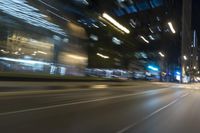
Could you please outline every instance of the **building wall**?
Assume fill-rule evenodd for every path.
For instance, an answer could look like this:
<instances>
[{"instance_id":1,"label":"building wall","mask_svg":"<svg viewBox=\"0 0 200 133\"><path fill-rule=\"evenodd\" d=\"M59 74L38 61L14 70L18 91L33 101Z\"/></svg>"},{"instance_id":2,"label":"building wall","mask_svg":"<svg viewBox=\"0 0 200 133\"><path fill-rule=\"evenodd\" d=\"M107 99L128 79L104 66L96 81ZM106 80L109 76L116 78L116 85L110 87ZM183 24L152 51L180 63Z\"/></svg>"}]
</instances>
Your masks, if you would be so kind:
<instances>
[{"instance_id":1,"label":"building wall","mask_svg":"<svg viewBox=\"0 0 200 133\"><path fill-rule=\"evenodd\" d=\"M87 37L86 32L84 28L66 19L59 14L58 15L54 9L48 9L46 5L41 3L24 0L20 2L20 1L9 0L9 1L4 0L0 2L0 72L8 72L31 73L43 73L48 74L71 75L84 75L84 70L87 65L87 61L88 59L85 47L87 44Z\"/></svg>"},{"instance_id":2,"label":"building wall","mask_svg":"<svg viewBox=\"0 0 200 133\"><path fill-rule=\"evenodd\" d=\"M191 51L190 53L190 48L192 44L192 38L191 23L192 1L190 0L183 0L182 15L182 47L181 51L183 52L181 52L182 54L181 58L182 62L181 60L182 68L182 76L185 76L186 74L187 69L187 65L190 65L188 64L189 62L190 55ZM182 57L186 56L188 59L186 60Z\"/></svg>"}]
</instances>

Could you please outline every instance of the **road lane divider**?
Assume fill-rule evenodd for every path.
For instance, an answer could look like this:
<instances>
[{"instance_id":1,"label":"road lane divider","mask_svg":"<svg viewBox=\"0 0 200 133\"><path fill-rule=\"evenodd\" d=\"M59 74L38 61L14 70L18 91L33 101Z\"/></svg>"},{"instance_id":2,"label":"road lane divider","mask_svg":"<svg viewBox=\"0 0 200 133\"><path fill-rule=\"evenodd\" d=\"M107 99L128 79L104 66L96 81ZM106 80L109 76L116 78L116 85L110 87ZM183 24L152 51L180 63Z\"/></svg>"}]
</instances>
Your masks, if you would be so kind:
<instances>
[{"instance_id":1,"label":"road lane divider","mask_svg":"<svg viewBox=\"0 0 200 133\"><path fill-rule=\"evenodd\" d=\"M166 105L156 110L148 115L142 119L136 122L131 124L124 128L116 132L117 133L123 133L128 132L128 130L132 129L136 126L145 121L154 116L160 112L164 110L173 105L183 98L189 95L189 93L184 93L184 94L178 97L174 100Z\"/></svg>"},{"instance_id":2,"label":"road lane divider","mask_svg":"<svg viewBox=\"0 0 200 133\"><path fill-rule=\"evenodd\" d=\"M116 99L121 98L129 97L138 95L142 95L150 93L154 91L159 91L157 90L147 90L149 91L144 91L136 93L127 94L115 96L101 98L90 100L81 101L69 103L63 104L53 105L41 107L27 109L15 111L5 112L0 113L0 116L11 115L17 114L19 113L23 113L35 111L40 111L44 110L57 108L62 107L70 106L75 105L84 104L96 102L100 102L103 101Z\"/></svg>"},{"instance_id":3,"label":"road lane divider","mask_svg":"<svg viewBox=\"0 0 200 133\"><path fill-rule=\"evenodd\" d=\"M186 94L181 95L181 98L183 98L189 95L189 93L184 93Z\"/></svg>"}]
</instances>

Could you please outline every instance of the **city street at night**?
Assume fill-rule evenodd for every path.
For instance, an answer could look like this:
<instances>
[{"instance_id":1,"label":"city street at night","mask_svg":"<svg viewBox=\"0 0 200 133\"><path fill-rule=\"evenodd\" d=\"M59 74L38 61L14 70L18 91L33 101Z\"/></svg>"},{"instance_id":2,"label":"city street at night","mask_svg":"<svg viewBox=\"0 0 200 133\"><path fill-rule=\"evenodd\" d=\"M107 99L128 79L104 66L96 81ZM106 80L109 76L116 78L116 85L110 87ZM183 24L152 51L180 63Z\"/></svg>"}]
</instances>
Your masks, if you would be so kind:
<instances>
[{"instance_id":1,"label":"city street at night","mask_svg":"<svg viewBox=\"0 0 200 133\"><path fill-rule=\"evenodd\" d=\"M0 0L0 133L200 133L200 45L199 41L200 35L200 1L195 0L77 0Z\"/></svg>"},{"instance_id":2,"label":"city street at night","mask_svg":"<svg viewBox=\"0 0 200 133\"><path fill-rule=\"evenodd\" d=\"M135 85L129 86L123 86L107 88L105 85L98 88L65 89L65 88L58 90L46 90L10 92L1 92L0 95L0 126L1 132L6 133L16 132L25 133L42 133L46 132L51 133L71 132L76 133L80 132L84 133L151 133L198 133L200 129L199 124L200 120L199 111L200 113L200 108L199 104L200 98L199 84L188 85L164 83L136 82Z\"/></svg>"}]
</instances>

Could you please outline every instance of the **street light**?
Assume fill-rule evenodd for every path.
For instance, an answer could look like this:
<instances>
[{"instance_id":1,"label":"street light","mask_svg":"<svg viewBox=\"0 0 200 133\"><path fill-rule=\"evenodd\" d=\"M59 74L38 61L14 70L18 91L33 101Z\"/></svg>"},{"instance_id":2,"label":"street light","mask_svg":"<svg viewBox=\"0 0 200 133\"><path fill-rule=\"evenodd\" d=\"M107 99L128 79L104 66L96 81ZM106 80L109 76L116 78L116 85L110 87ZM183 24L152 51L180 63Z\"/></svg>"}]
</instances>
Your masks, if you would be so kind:
<instances>
[{"instance_id":1,"label":"street light","mask_svg":"<svg viewBox=\"0 0 200 133\"><path fill-rule=\"evenodd\" d=\"M170 28L170 29L174 35L176 32L171 22L168 22L168 24Z\"/></svg>"},{"instance_id":2,"label":"street light","mask_svg":"<svg viewBox=\"0 0 200 133\"><path fill-rule=\"evenodd\" d=\"M131 32L127 29L127 28L122 25L109 15L106 13L104 13L102 14L103 18L104 18L114 25L115 26L124 32L128 34Z\"/></svg>"},{"instance_id":3,"label":"street light","mask_svg":"<svg viewBox=\"0 0 200 133\"><path fill-rule=\"evenodd\" d=\"M109 59L110 57L99 53L95 54L100 57L105 59Z\"/></svg>"},{"instance_id":4,"label":"street light","mask_svg":"<svg viewBox=\"0 0 200 133\"><path fill-rule=\"evenodd\" d=\"M140 37L144 42L149 43L149 42L144 36L140 36Z\"/></svg>"},{"instance_id":5,"label":"street light","mask_svg":"<svg viewBox=\"0 0 200 133\"><path fill-rule=\"evenodd\" d=\"M166 56L161 52L157 53L162 57L164 58Z\"/></svg>"},{"instance_id":6,"label":"street light","mask_svg":"<svg viewBox=\"0 0 200 133\"><path fill-rule=\"evenodd\" d=\"M185 55L183 56L184 60L187 60L187 56Z\"/></svg>"},{"instance_id":7,"label":"street light","mask_svg":"<svg viewBox=\"0 0 200 133\"><path fill-rule=\"evenodd\" d=\"M150 65L147 67L151 70L155 71L159 71L160 70L156 67Z\"/></svg>"}]
</instances>

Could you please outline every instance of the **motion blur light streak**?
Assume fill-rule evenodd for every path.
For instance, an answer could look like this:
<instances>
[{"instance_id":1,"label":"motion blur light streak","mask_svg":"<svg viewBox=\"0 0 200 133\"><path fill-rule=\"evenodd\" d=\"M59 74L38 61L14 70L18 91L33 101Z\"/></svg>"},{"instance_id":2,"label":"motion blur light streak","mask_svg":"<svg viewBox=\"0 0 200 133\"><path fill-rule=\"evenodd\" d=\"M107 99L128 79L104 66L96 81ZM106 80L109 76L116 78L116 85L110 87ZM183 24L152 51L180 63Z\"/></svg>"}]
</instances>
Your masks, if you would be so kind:
<instances>
[{"instance_id":1,"label":"motion blur light streak","mask_svg":"<svg viewBox=\"0 0 200 133\"><path fill-rule=\"evenodd\" d=\"M90 87L96 89L101 89L108 88L108 85L94 85Z\"/></svg>"},{"instance_id":2,"label":"motion blur light streak","mask_svg":"<svg viewBox=\"0 0 200 133\"><path fill-rule=\"evenodd\" d=\"M149 37L151 40L155 40L155 38L151 35L149 35Z\"/></svg>"},{"instance_id":3,"label":"motion blur light streak","mask_svg":"<svg viewBox=\"0 0 200 133\"><path fill-rule=\"evenodd\" d=\"M105 28L107 25L100 21L100 22Z\"/></svg>"},{"instance_id":4,"label":"motion blur light streak","mask_svg":"<svg viewBox=\"0 0 200 133\"><path fill-rule=\"evenodd\" d=\"M97 55L105 59L109 59L109 56L106 56L102 54L98 53L97 54Z\"/></svg>"},{"instance_id":5,"label":"motion blur light streak","mask_svg":"<svg viewBox=\"0 0 200 133\"><path fill-rule=\"evenodd\" d=\"M47 55L47 53L42 51L38 51L36 52L42 54Z\"/></svg>"},{"instance_id":6,"label":"motion blur light streak","mask_svg":"<svg viewBox=\"0 0 200 133\"><path fill-rule=\"evenodd\" d=\"M127 28L123 26L110 16L106 13L102 13L104 14L102 15L104 19L105 18L106 19L118 28L128 34L131 32L127 29Z\"/></svg>"},{"instance_id":7,"label":"motion blur light streak","mask_svg":"<svg viewBox=\"0 0 200 133\"><path fill-rule=\"evenodd\" d=\"M22 63L35 64L49 65L50 65L50 63L39 61L30 60L18 59L10 58L4 57L0 57L0 60L10 61L15 62Z\"/></svg>"},{"instance_id":8,"label":"motion blur light streak","mask_svg":"<svg viewBox=\"0 0 200 133\"><path fill-rule=\"evenodd\" d=\"M38 9L32 6L30 6L26 0L1 0L0 3L0 9L1 11L14 17L16 17L22 20L27 23L28 23L37 27L41 27L64 36L66 36L66 34L63 29L62 29L57 25L50 22L44 19L48 17L47 16L43 14L40 13Z\"/></svg>"},{"instance_id":9,"label":"motion blur light streak","mask_svg":"<svg viewBox=\"0 0 200 133\"><path fill-rule=\"evenodd\" d=\"M181 73L177 71L176 74L178 75L182 74Z\"/></svg>"},{"instance_id":10,"label":"motion blur light streak","mask_svg":"<svg viewBox=\"0 0 200 133\"><path fill-rule=\"evenodd\" d=\"M150 28L149 29L151 33L153 33L155 32Z\"/></svg>"},{"instance_id":11,"label":"motion blur light streak","mask_svg":"<svg viewBox=\"0 0 200 133\"><path fill-rule=\"evenodd\" d=\"M89 2L86 0L75 0L73 1L81 4L88 5L89 5Z\"/></svg>"},{"instance_id":12,"label":"motion blur light streak","mask_svg":"<svg viewBox=\"0 0 200 133\"><path fill-rule=\"evenodd\" d=\"M2 52L6 54L11 53L8 51L4 51L6 50L1 49L1 53Z\"/></svg>"},{"instance_id":13,"label":"motion blur light streak","mask_svg":"<svg viewBox=\"0 0 200 133\"><path fill-rule=\"evenodd\" d=\"M91 34L90 36L90 40L91 39L94 41L98 41L98 36L93 34Z\"/></svg>"},{"instance_id":14,"label":"motion blur light streak","mask_svg":"<svg viewBox=\"0 0 200 133\"><path fill-rule=\"evenodd\" d=\"M171 22L168 22L168 24L173 34L177 33L176 32Z\"/></svg>"},{"instance_id":15,"label":"motion blur light streak","mask_svg":"<svg viewBox=\"0 0 200 133\"><path fill-rule=\"evenodd\" d=\"M53 12L49 10L47 10L48 12L54 15L59 18L68 22L71 22L69 20Z\"/></svg>"},{"instance_id":16,"label":"motion blur light streak","mask_svg":"<svg viewBox=\"0 0 200 133\"><path fill-rule=\"evenodd\" d=\"M51 8L57 11L60 11L58 9L52 6L45 2L41 0L38 0L38 1Z\"/></svg>"},{"instance_id":17,"label":"motion blur light streak","mask_svg":"<svg viewBox=\"0 0 200 133\"><path fill-rule=\"evenodd\" d=\"M159 52L159 54L161 57L165 57L165 55L161 52Z\"/></svg>"},{"instance_id":18,"label":"motion blur light streak","mask_svg":"<svg viewBox=\"0 0 200 133\"><path fill-rule=\"evenodd\" d=\"M147 43L149 43L149 41L143 36L141 36L139 37Z\"/></svg>"},{"instance_id":19,"label":"motion blur light streak","mask_svg":"<svg viewBox=\"0 0 200 133\"><path fill-rule=\"evenodd\" d=\"M150 65L149 64L148 68L154 71L159 71L159 69Z\"/></svg>"},{"instance_id":20,"label":"motion blur light streak","mask_svg":"<svg viewBox=\"0 0 200 133\"><path fill-rule=\"evenodd\" d=\"M71 54L67 54L68 57L79 60L87 60L87 58L85 57L80 56Z\"/></svg>"},{"instance_id":21,"label":"motion blur light streak","mask_svg":"<svg viewBox=\"0 0 200 133\"><path fill-rule=\"evenodd\" d=\"M184 60L187 60L187 56L185 55L183 56Z\"/></svg>"},{"instance_id":22,"label":"motion blur light streak","mask_svg":"<svg viewBox=\"0 0 200 133\"><path fill-rule=\"evenodd\" d=\"M132 23L129 23L134 29L135 27Z\"/></svg>"},{"instance_id":23,"label":"motion blur light streak","mask_svg":"<svg viewBox=\"0 0 200 133\"><path fill-rule=\"evenodd\" d=\"M162 31L160 27L158 25L157 27L158 31L161 32Z\"/></svg>"},{"instance_id":24,"label":"motion blur light streak","mask_svg":"<svg viewBox=\"0 0 200 133\"><path fill-rule=\"evenodd\" d=\"M121 45L122 41L121 43L121 40L117 39L119 38L113 37L112 40L112 42L116 44L117 45Z\"/></svg>"},{"instance_id":25,"label":"motion blur light streak","mask_svg":"<svg viewBox=\"0 0 200 133\"><path fill-rule=\"evenodd\" d=\"M100 27L95 24L92 24L95 28L99 28Z\"/></svg>"}]
</instances>

